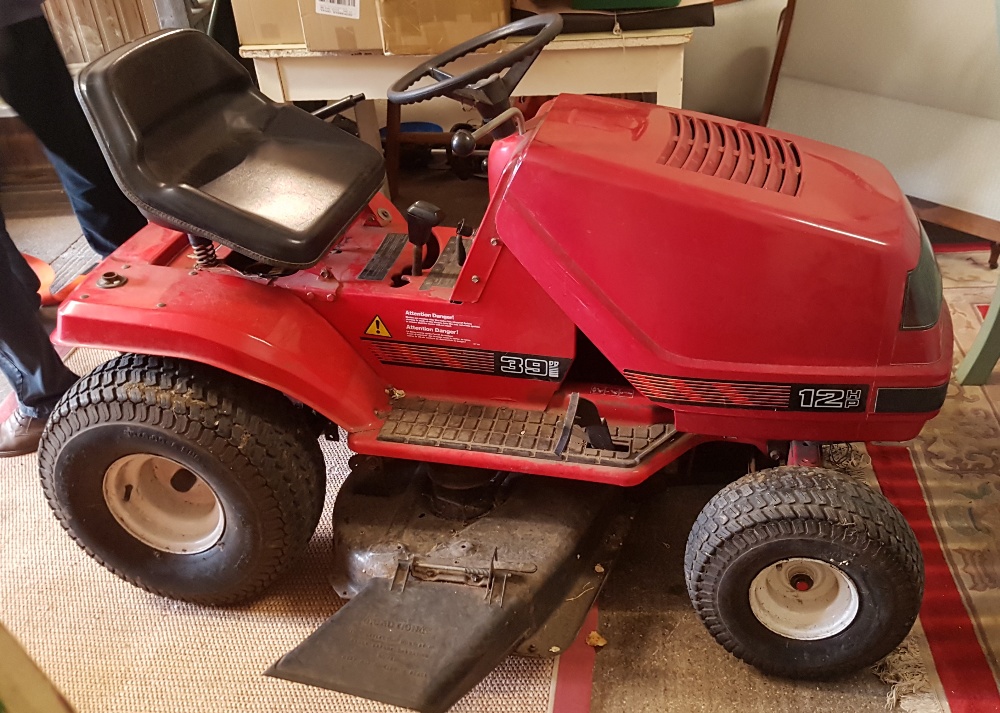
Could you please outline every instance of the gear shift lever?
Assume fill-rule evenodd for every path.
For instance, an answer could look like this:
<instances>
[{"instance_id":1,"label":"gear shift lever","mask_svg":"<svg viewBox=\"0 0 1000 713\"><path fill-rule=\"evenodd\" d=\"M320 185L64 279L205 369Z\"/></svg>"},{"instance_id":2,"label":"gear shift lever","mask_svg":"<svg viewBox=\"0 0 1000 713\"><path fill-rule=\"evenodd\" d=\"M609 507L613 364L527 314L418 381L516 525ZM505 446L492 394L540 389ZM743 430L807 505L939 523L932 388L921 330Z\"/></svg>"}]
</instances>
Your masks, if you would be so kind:
<instances>
[{"instance_id":1,"label":"gear shift lever","mask_svg":"<svg viewBox=\"0 0 1000 713\"><path fill-rule=\"evenodd\" d=\"M429 241L434 239L432 233L432 228L440 224L444 216L443 211L438 207L427 201L418 200L406 209L406 216L408 231L408 241L414 245L412 275L417 276L422 275L424 255L424 247Z\"/></svg>"}]
</instances>

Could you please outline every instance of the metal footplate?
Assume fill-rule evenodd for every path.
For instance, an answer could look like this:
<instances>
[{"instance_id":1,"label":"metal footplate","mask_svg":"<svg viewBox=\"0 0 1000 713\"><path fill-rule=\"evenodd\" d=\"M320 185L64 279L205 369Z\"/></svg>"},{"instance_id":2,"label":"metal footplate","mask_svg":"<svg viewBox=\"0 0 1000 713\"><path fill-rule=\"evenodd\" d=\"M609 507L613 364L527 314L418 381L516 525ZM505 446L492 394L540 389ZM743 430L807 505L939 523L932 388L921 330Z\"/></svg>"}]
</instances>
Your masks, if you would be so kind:
<instances>
[{"instance_id":1,"label":"metal footplate","mask_svg":"<svg viewBox=\"0 0 1000 713\"><path fill-rule=\"evenodd\" d=\"M516 456L626 468L634 467L650 454L673 437L676 432L672 424L657 424L649 426L620 426L608 424L615 450L593 448L588 444L585 430L575 427L561 455L556 453L559 436L563 429L564 415L559 413L416 399L402 399L395 404L379 434L379 440L414 445L467 450Z\"/></svg>"}]
</instances>

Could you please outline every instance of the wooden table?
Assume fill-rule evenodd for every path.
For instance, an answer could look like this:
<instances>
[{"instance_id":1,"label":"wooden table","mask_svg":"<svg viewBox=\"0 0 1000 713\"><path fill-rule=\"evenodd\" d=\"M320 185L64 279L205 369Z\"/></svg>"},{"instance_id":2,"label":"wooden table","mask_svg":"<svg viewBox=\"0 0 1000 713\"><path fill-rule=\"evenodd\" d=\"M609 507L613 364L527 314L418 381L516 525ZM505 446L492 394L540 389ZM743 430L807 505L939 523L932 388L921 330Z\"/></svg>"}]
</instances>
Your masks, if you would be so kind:
<instances>
[{"instance_id":1,"label":"wooden table","mask_svg":"<svg viewBox=\"0 0 1000 713\"><path fill-rule=\"evenodd\" d=\"M681 105L684 47L692 35L688 29L620 33L569 34L558 37L546 47L517 87L518 96L544 96L562 93L607 94L655 92L658 104L677 107ZM312 52L302 45L242 46L241 55L254 61L261 90L275 101L330 100L362 92L368 99L356 108L356 117L362 139L379 148L381 143L373 99L384 99L391 84L427 58L408 55L388 55L372 52ZM398 170L399 107L390 104L387 114L386 159L390 194L395 194ZM455 74L482 62L482 58L468 57L449 65L449 72Z\"/></svg>"}]
</instances>

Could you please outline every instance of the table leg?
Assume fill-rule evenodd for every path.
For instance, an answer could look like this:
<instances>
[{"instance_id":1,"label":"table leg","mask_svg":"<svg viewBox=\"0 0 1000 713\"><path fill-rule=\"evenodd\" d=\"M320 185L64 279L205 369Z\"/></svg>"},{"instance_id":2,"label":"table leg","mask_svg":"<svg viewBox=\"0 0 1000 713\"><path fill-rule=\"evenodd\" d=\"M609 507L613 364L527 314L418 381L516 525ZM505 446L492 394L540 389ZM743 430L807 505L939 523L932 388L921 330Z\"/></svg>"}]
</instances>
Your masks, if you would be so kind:
<instances>
[{"instance_id":1,"label":"table leg","mask_svg":"<svg viewBox=\"0 0 1000 713\"><path fill-rule=\"evenodd\" d=\"M381 154L382 149L382 145L379 126L376 113L374 100L367 99L358 103L354 108L355 114L355 119L358 127L359 137L366 143L378 149Z\"/></svg>"},{"instance_id":2,"label":"table leg","mask_svg":"<svg viewBox=\"0 0 1000 713\"><path fill-rule=\"evenodd\" d=\"M388 101L387 108L386 141L385 157L390 199L398 197L399 184L400 148L401 106Z\"/></svg>"},{"instance_id":3,"label":"table leg","mask_svg":"<svg viewBox=\"0 0 1000 713\"><path fill-rule=\"evenodd\" d=\"M358 103L354 109L356 122L358 127L359 137L366 143L372 146L382 153L382 142L379 124L376 113L374 100L367 99ZM388 185L384 180L382 191L391 197L391 192Z\"/></svg>"},{"instance_id":4,"label":"table leg","mask_svg":"<svg viewBox=\"0 0 1000 713\"><path fill-rule=\"evenodd\" d=\"M973 344L966 356L957 369L956 376L959 383L963 385L983 385L988 381L996 364L1000 358L1000 287L993 297L990 307Z\"/></svg>"},{"instance_id":5,"label":"table leg","mask_svg":"<svg viewBox=\"0 0 1000 713\"><path fill-rule=\"evenodd\" d=\"M995 242L991 244L991 249L989 261L989 265L990 269L998 269L998 260L1000 260L1000 243Z\"/></svg>"},{"instance_id":6,"label":"table leg","mask_svg":"<svg viewBox=\"0 0 1000 713\"><path fill-rule=\"evenodd\" d=\"M678 108L682 107L683 83L683 51L659 52L660 66L660 74L656 88L657 100L657 105Z\"/></svg>"},{"instance_id":7,"label":"table leg","mask_svg":"<svg viewBox=\"0 0 1000 713\"><path fill-rule=\"evenodd\" d=\"M260 91L273 101L281 103L291 101L284 93L284 88L281 79L279 66L277 60L268 58L255 58L253 61Z\"/></svg>"}]
</instances>

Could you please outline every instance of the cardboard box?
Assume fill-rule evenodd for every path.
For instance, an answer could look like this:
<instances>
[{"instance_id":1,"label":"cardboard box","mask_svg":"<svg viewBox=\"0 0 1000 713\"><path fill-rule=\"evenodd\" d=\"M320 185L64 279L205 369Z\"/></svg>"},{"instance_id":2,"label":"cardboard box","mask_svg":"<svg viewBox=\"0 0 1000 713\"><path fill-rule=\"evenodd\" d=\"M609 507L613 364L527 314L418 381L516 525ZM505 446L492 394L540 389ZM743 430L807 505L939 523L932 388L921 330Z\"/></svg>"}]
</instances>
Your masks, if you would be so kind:
<instances>
[{"instance_id":1,"label":"cardboard box","mask_svg":"<svg viewBox=\"0 0 1000 713\"><path fill-rule=\"evenodd\" d=\"M302 44L304 40L302 25L296 0L233 0L233 10L241 45L261 45Z\"/></svg>"},{"instance_id":2,"label":"cardboard box","mask_svg":"<svg viewBox=\"0 0 1000 713\"><path fill-rule=\"evenodd\" d=\"M308 49L316 51L367 52L434 55L475 36L504 25L509 21L509 0L232 0L241 45L305 44Z\"/></svg>"},{"instance_id":3,"label":"cardboard box","mask_svg":"<svg viewBox=\"0 0 1000 713\"><path fill-rule=\"evenodd\" d=\"M381 47L386 54L435 55L476 36L505 25L509 20L509 0L377 0L381 32Z\"/></svg>"},{"instance_id":4,"label":"cardboard box","mask_svg":"<svg viewBox=\"0 0 1000 713\"><path fill-rule=\"evenodd\" d=\"M306 45L310 50L343 51L347 52L382 51L382 42L376 0L298 0L298 9Z\"/></svg>"}]
</instances>

